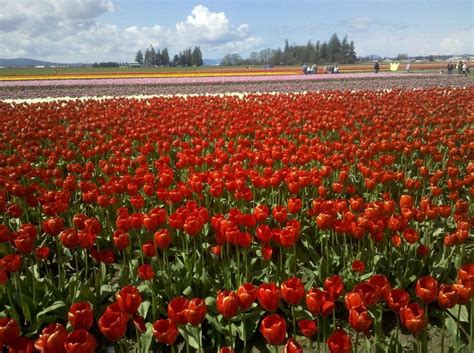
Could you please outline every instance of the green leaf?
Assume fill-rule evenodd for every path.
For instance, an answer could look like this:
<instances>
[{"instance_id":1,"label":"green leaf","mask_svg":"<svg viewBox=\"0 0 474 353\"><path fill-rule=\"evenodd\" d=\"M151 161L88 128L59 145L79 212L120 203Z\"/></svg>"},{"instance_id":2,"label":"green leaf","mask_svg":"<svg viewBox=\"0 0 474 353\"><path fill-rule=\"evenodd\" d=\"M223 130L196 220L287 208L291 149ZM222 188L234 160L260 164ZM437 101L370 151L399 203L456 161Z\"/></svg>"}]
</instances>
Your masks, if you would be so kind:
<instances>
[{"instance_id":1,"label":"green leaf","mask_svg":"<svg viewBox=\"0 0 474 353\"><path fill-rule=\"evenodd\" d=\"M140 305L138 309L139 314L144 318L146 318L148 311L151 305L150 301L143 301Z\"/></svg>"},{"instance_id":2,"label":"green leaf","mask_svg":"<svg viewBox=\"0 0 474 353\"><path fill-rule=\"evenodd\" d=\"M146 323L146 328L147 328L145 333L141 335L140 340L140 344L141 348L140 349L140 353L148 353L150 350L151 345L153 341L153 324L151 323Z\"/></svg>"},{"instance_id":3,"label":"green leaf","mask_svg":"<svg viewBox=\"0 0 474 353\"><path fill-rule=\"evenodd\" d=\"M49 319L53 318L54 319L58 317L59 318L63 319L66 315L68 310L68 306L62 301L56 301L51 305L38 313L37 316L37 320L41 322L49 322Z\"/></svg>"},{"instance_id":4,"label":"green leaf","mask_svg":"<svg viewBox=\"0 0 474 353\"><path fill-rule=\"evenodd\" d=\"M201 331L199 327L192 326L186 325L188 326L180 327L179 330L180 332L183 337L188 344L192 347L196 349L199 349L199 339L200 331Z\"/></svg>"}]
</instances>

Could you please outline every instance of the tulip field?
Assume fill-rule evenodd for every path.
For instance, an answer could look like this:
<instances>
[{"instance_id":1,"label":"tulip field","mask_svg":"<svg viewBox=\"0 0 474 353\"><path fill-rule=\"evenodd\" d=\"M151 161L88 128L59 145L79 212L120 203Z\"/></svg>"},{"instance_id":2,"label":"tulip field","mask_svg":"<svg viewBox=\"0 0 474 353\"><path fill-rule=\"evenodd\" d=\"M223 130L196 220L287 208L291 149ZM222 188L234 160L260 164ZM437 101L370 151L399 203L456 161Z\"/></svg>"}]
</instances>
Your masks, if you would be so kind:
<instances>
[{"instance_id":1,"label":"tulip field","mask_svg":"<svg viewBox=\"0 0 474 353\"><path fill-rule=\"evenodd\" d=\"M448 353L472 353L474 346L474 88L471 78L459 78L459 83L435 87L433 77L419 76L427 85L386 89L328 89L298 93L296 83L282 93L148 97L113 97L105 99L52 100L42 102L0 101L0 353L189 352ZM27 84L17 84L14 92L28 92ZM2 82L5 99L12 84ZM54 88L73 90L72 86L58 83ZM212 83L223 89L226 82Z\"/></svg>"}]
</instances>

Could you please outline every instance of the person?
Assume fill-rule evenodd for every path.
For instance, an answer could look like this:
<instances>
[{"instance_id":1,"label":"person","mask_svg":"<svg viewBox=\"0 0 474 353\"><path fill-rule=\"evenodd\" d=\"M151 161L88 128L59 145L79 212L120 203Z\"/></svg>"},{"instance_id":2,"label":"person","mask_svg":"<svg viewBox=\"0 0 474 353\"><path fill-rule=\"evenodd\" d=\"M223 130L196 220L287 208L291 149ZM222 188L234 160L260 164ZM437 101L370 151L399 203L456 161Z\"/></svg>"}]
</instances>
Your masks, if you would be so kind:
<instances>
[{"instance_id":1,"label":"person","mask_svg":"<svg viewBox=\"0 0 474 353\"><path fill-rule=\"evenodd\" d=\"M459 75L462 74L462 70L463 62L464 61L460 60L457 67L458 69L458 73Z\"/></svg>"},{"instance_id":2,"label":"person","mask_svg":"<svg viewBox=\"0 0 474 353\"><path fill-rule=\"evenodd\" d=\"M311 69L313 74L316 74L317 72L317 68L316 64L313 64Z\"/></svg>"},{"instance_id":3,"label":"person","mask_svg":"<svg viewBox=\"0 0 474 353\"><path fill-rule=\"evenodd\" d=\"M305 64L303 64L302 69L304 74L306 75L307 73L307 65Z\"/></svg>"},{"instance_id":4,"label":"person","mask_svg":"<svg viewBox=\"0 0 474 353\"><path fill-rule=\"evenodd\" d=\"M380 68L380 66L378 62L375 62L374 67L374 72L377 73L379 72Z\"/></svg>"},{"instance_id":5,"label":"person","mask_svg":"<svg viewBox=\"0 0 474 353\"><path fill-rule=\"evenodd\" d=\"M453 71L454 65L453 66L452 62L449 62L447 65L447 69L448 75L451 75Z\"/></svg>"},{"instance_id":6,"label":"person","mask_svg":"<svg viewBox=\"0 0 474 353\"><path fill-rule=\"evenodd\" d=\"M339 69L337 65L335 65L333 71L333 73L338 74L339 74Z\"/></svg>"},{"instance_id":7,"label":"person","mask_svg":"<svg viewBox=\"0 0 474 353\"><path fill-rule=\"evenodd\" d=\"M410 63L407 63L406 65L406 69L407 73L410 73L410 65L411 67Z\"/></svg>"},{"instance_id":8,"label":"person","mask_svg":"<svg viewBox=\"0 0 474 353\"><path fill-rule=\"evenodd\" d=\"M462 73L467 77L468 75L468 71L467 64L465 61L462 66Z\"/></svg>"}]
</instances>

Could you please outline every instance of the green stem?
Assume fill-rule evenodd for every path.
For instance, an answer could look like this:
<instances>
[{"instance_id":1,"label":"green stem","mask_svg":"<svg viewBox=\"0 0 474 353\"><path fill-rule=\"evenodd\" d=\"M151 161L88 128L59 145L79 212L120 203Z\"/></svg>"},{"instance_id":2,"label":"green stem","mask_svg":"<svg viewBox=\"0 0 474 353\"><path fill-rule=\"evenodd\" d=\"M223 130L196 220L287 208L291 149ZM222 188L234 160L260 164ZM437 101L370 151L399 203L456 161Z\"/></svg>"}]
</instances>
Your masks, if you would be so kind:
<instances>
[{"instance_id":1,"label":"green stem","mask_svg":"<svg viewBox=\"0 0 474 353\"><path fill-rule=\"evenodd\" d=\"M354 347L355 345L355 353L358 353L358 338L359 332L356 332L355 342Z\"/></svg>"},{"instance_id":2,"label":"green stem","mask_svg":"<svg viewBox=\"0 0 474 353\"><path fill-rule=\"evenodd\" d=\"M474 351L474 301L471 297L470 306L470 315L469 319L470 323L470 336L469 347L471 352Z\"/></svg>"},{"instance_id":3,"label":"green stem","mask_svg":"<svg viewBox=\"0 0 474 353\"><path fill-rule=\"evenodd\" d=\"M441 340L441 353L444 353L444 342L445 330L446 312L447 311L443 310L442 317L442 323Z\"/></svg>"}]
</instances>

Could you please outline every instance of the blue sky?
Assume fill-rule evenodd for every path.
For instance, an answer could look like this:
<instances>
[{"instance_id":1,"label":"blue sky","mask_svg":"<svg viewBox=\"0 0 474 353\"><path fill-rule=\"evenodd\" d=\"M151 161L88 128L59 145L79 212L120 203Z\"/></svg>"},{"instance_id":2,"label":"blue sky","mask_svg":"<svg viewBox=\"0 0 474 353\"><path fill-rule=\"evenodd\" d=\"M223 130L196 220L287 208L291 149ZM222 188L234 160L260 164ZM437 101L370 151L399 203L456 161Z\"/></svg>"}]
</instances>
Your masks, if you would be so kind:
<instances>
[{"instance_id":1,"label":"blue sky","mask_svg":"<svg viewBox=\"0 0 474 353\"><path fill-rule=\"evenodd\" d=\"M334 33L354 41L357 55L377 54L383 56L394 56L401 52L411 55L474 53L473 1L469 0L416 0L408 1L368 0L364 1L346 0L283 1L279 0L232 0L170 1L134 0L0 0L0 57L30 57L64 62L123 61L133 61L135 52L152 44L156 48L168 47L172 54L186 47L200 45L205 58L219 58L228 53L240 53L244 58L252 52L267 48L282 47L285 39L297 44L304 44L308 41L327 40Z\"/></svg>"}]
</instances>

